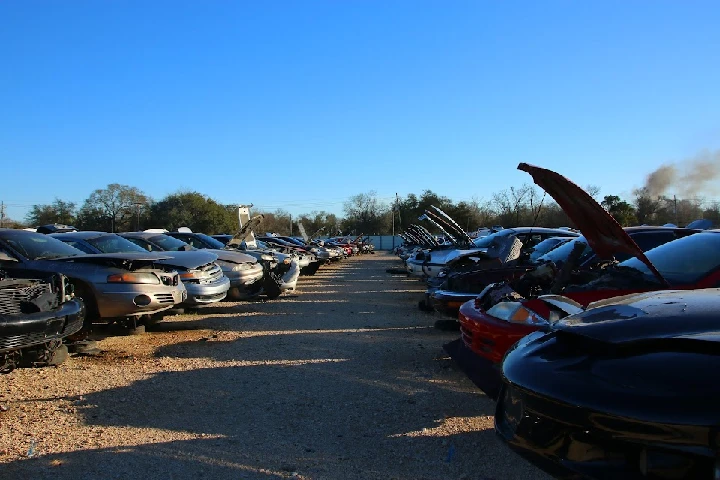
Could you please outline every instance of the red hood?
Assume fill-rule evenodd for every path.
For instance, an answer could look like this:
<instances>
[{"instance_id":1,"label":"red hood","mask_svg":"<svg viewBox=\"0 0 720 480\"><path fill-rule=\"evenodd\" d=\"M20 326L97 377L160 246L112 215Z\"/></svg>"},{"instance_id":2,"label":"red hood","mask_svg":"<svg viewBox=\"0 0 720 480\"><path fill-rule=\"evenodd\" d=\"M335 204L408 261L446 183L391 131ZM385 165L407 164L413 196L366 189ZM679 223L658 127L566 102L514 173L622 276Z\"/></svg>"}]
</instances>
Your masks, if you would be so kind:
<instances>
[{"instance_id":1,"label":"red hood","mask_svg":"<svg viewBox=\"0 0 720 480\"><path fill-rule=\"evenodd\" d=\"M632 239L608 212L581 188L563 176L553 171L524 163L520 163L517 168L530 174L536 184L545 190L558 204L569 217L585 237L595 253L602 258L611 258L617 253L623 252L636 257L644 263L666 285L670 286Z\"/></svg>"}]
</instances>

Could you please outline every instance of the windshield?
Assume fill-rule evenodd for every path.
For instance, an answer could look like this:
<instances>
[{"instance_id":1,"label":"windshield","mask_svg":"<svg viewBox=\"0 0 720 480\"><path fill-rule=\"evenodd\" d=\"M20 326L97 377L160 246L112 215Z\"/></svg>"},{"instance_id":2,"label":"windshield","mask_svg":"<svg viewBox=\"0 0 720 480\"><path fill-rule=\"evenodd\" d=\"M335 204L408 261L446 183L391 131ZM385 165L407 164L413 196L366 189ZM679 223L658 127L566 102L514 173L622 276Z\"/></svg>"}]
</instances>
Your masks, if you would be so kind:
<instances>
[{"instance_id":1,"label":"windshield","mask_svg":"<svg viewBox=\"0 0 720 480\"><path fill-rule=\"evenodd\" d=\"M191 250L195 250L190 245L180 240L170 236L166 235L158 235L150 238L149 240L153 243L157 245L161 248L166 251L174 251Z\"/></svg>"},{"instance_id":2,"label":"windshield","mask_svg":"<svg viewBox=\"0 0 720 480\"><path fill-rule=\"evenodd\" d=\"M533 262L543 255L554 249L563 243L567 243L568 239L560 238L550 238L545 240L534 246L530 255L530 261Z\"/></svg>"},{"instance_id":3,"label":"windshield","mask_svg":"<svg viewBox=\"0 0 720 480\"><path fill-rule=\"evenodd\" d=\"M473 243L476 247L482 248L486 248L490 247L495 239L512 235L516 233L514 229L505 229L485 237L479 238L474 240Z\"/></svg>"},{"instance_id":4,"label":"windshield","mask_svg":"<svg viewBox=\"0 0 720 480\"><path fill-rule=\"evenodd\" d=\"M218 249L222 249L226 246L222 242L208 235L201 233L194 233L199 238L204 242L205 242L208 248Z\"/></svg>"},{"instance_id":5,"label":"windshield","mask_svg":"<svg viewBox=\"0 0 720 480\"><path fill-rule=\"evenodd\" d=\"M710 272L720 267L720 233L699 233L669 242L646 252L646 256L668 282L673 285L684 285L696 283ZM635 257L621 263L617 266L631 268L641 272L649 277L656 278L645 264Z\"/></svg>"},{"instance_id":6,"label":"windshield","mask_svg":"<svg viewBox=\"0 0 720 480\"><path fill-rule=\"evenodd\" d=\"M5 231L0 238L28 260L49 259L85 254L80 250L75 248L57 239L45 235L32 232L20 231Z\"/></svg>"},{"instance_id":7,"label":"windshield","mask_svg":"<svg viewBox=\"0 0 720 480\"><path fill-rule=\"evenodd\" d=\"M145 249L118 235L104 235L102 236L86 240L88 243L104 253L124 253L141 252L146 253Z\"/></svg>"},{"instance_id":8,"label":"windshield","mask_svg":"<svg viewBox=\"0 0 720 480\"><path fill-rule=\"evenodd\" d=\"M537 258L537 263L543 263L549 261L553 262L557 265L564 263L567 259L577 243L581 243L585 245L585 247L578 262L580 264L587 260L594 253L588 244L584 236L582 236L567 242L560 246Z\"/></svg>"}]
</instances>

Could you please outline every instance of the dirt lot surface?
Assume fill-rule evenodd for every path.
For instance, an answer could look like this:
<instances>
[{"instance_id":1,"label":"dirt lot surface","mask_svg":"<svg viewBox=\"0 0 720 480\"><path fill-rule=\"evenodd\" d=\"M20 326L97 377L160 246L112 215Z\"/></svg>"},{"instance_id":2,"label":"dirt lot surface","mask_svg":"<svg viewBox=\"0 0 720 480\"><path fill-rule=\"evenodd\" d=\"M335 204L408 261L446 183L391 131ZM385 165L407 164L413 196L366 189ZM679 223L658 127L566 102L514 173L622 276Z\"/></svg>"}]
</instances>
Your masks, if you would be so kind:
<instances>
[{"instance_id":1,"label":"dirt lot surface","mask_svg":"<svg viewBox=\"0 0 720 480\"><path fill-rule=\"evenodd\" d=\"M416 303L424 289L419 281L384 272L400 262L388 253L354 257L322 268L314 277L300 277L298 291L269 302L220 303L195 313L169 317L152 332L139 336L108 336L99 343L104 352L98 356L74 356L58 368L17 370L0 378L0 478L55 479L239 479L303 478L308 479L541 479L548 478L511 452L494 435L492 419L494 404L449 361L441 346L459 335L433 329L433 316L418 311Z\"/></svg>"}]
</instances>

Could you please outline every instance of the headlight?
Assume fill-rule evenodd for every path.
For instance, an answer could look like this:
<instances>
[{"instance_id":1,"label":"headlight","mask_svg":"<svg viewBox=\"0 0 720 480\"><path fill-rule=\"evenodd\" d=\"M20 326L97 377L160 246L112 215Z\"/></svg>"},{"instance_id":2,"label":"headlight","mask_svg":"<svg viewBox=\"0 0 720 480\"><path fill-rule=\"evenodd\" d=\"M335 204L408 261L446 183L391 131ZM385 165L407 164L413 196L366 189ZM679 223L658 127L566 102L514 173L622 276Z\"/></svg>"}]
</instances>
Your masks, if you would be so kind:
<instances>
[{"instance_id":1,"label":"headlight","mask_svg":"<svg viewBox=\"0 0 720 480\"><path fill-rule=\"evenodd\" d=\"M160 284L159 278L155 275L151 273L125 273L121 274L117 274L111 275L107 277L107 283L120 283L143 284Z\"/></svg>"},{"instance_id":2,"label":"headlight","mask_svg":"<svg viewBox=\"0 0 720 480\"><path fill-rule=\"evenodd\" d=\"M187 272L178 274L181 279L193 279L200 278L203 276L200 272L194 271L191 271Z\"/></svg>"},{"instance_id":3,"label":"headlight","mask_svg":"<svg viewBox=\"0 0 720 480\"><path fill-rule=\"evenodd\" d=\"M284 264L290 264L292 261L292 259L288 257L285 257L285 259L283 261Z\"/></svg>"},{"instance_id":4,"label":"headlight","mask_svg":"<svg viewBox=\"0 0 720 480\"><path fill-rule=\"evenodd\" d=\"M235 272L240 271L242 271L251 268L251 264L247 263L242 263L244 264L237 264L233 266L231 270Z\"/></svg>"},{"instance_id":5,"label":"headlight","mask_svg":"<svg viewBox=\"0 0 720 480\"><path fill-rule=\"evenodd\" d=\"M263 254L261 257L262 260L267 261L275 261L275 257L274 257L271 255Z\"/></svg>"},{"instance_id":6,"label":"headlight","mask_svg":"<svg viewBox=\"0 0 720 480\"><path fill-rule=\"evenodd\" d=\"M547 325L548 321L536 313L524 307L522 303L518 302L500 302L487 310L487 314L499 319L514 323L529 325Z\"/></svg>"}]
</instances>

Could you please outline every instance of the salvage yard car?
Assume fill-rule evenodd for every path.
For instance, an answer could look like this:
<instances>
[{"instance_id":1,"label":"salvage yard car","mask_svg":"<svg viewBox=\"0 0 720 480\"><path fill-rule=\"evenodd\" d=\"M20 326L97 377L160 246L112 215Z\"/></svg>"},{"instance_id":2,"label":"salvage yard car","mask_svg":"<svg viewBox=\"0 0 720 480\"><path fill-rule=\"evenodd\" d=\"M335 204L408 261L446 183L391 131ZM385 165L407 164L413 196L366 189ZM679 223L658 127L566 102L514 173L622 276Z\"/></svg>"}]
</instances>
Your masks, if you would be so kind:
<instances>
[{"instance_id":1,"label":"salvage yard car","mask_svg":"<svg viewBox=\"0 0 720 480\"><path fill-rule=\"evenodd\" d=\"M670 290L619 297L595 303L551 325L546 332L537 332L522 339L507 355L502 366L502 385L495 413L495 431L510 447L531 462L557 478L608 479L716 479L719 474L717 433L720 428L717 403L720 389L712 374L720 369L718 350L720 323L720 290L715 288L692 291Z\"/></svg>"},{"instance_id":2,"label":"salvage yard car","mask_svg":"<svg viewBox=\"0 0 720 480\"><path fill-rule=\"evenodd\" d=\"M560 205L585 234L587 245L578 243L574 257L581 258L588 245L599 258L612 260L614 255L623 254L633 257L623 262L603 264L596 270L582 272L581 281L569 285L574 261L569 259L552 282L561 288L553 290L551 295L522 295L506 284L490 285L475 299L462 305L459 314L463 341L478 355L498 364L509 348L522 337L568 315L576 309L576 305L585 306L592 302L620 295L672 288L677 289L693 289L713 287L720 284L720 233L687 231L689 235L664 244L645 253L607 212L579 187L557 173L522 163L518 168L528 171L533 177ZM669 226L668 231L676 231Z\"/></svg>"},{"instance_id":3,"label":"salvage yard car","mask_svg":"<svg viewBox=\"0 0 720 480\"><path fill-rule=\"evenodd\" d=\"M83 330L90 331L92 320L99 320L111 323L119 323L130 329L136 329L142 322L142 317L169 309L185 300L187 293L176 270L158 263L158 257L149 256L145 253L128 253L88 255L81 251L47 235L22 230L0 229L0 269L18 267L50 273L61 273L67 276L74 288L75 294L84 301L87 312Z\"/></svg>"},{"instance_id":4,"label":"salvage yard car","mask_svg":"<svg viewBox=\"0 0 720 480\"><path fill-rule=\"evenodd\" d=\"M258 264L256 259L243 253L221 249L205 249L201 251L186 243L165 233L147 232L123 232L118 234L124 238L148 251L161 252L193 251L197 253L206 254L210 253L216 257L215 263L220 267L222 273L229 281L229 295L234 299L240 299L251 298L261 293L262 286L263 270L262 265Z\"/></svg>"},{"instance_id":5,"label":"salvage yard car","mask_svg":"<svg viewBox=\"0 0 720 480\"><path fill-rule=\"evenodd\" d=\"M51 236L88 254L119 253L135 252L158 257L158 263L166 265L178 271L181 280L187 291L187 299L180 305L182 307L219 302L225 298L230 287L230 282L216 262L217 256L208 252L186 251L148 252L141 247L117 234L92 231L75 232L51 234Z\"/></svg>"},{"instance_id":6,"label":"salvage yard car","mask_svg":"<svg viewBox=\"0 0 720 480\"><path fill-rule=\"evenodd\" d=\"M85 311L83 301L73 295L73 288L66 276L61 274L37 272L20 268L6 268L0 271L0 373L8 373L19 366L40 366L55 365L61 363L67 355L67 348L62 345L63 339L79 331L83 325ZM7 260L5 253L0 253L0 261Z\"/></svg>"}]
</instances>

